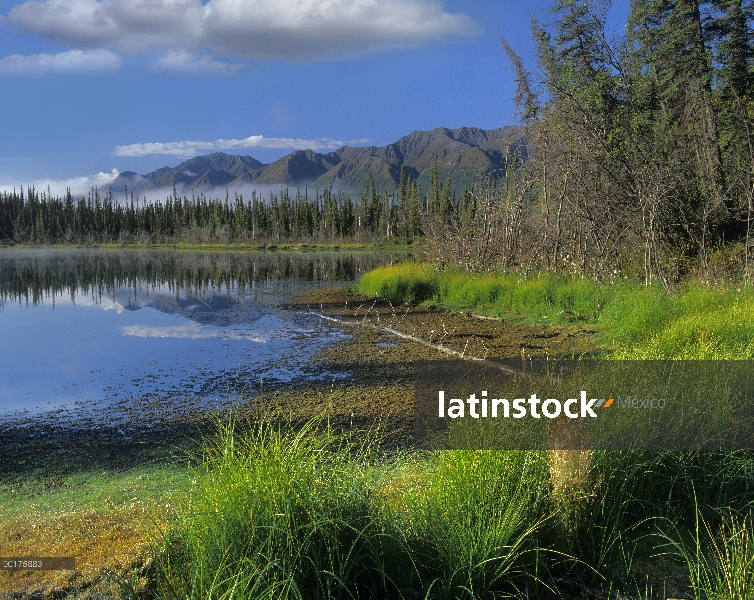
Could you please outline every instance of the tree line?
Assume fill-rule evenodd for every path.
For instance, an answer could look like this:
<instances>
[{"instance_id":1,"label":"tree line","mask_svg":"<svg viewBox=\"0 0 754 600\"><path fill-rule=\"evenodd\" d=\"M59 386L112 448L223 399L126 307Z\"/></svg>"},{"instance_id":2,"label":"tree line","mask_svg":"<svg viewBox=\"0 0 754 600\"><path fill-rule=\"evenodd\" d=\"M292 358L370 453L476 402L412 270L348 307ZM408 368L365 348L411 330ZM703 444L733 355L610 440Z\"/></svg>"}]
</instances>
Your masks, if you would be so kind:
<instances>
[{"instance_id":1,"label":"tree line","mask_svg":"<svg viewBox=\"0 0 754 600\"><path fill-rule=\"evenodd\" d=\"M85 198L55 198L36 191L0 195L0 240L13 243L112 241L223 241L348 240L411 242L423 238L437 263L477 271L493 268L562 271L602 279L621 274L640 276L648 283L658 280L668 287L689 274L714 277L725 270L749 279L754 268L754 0L632 0L624 32L610 32L607 23L612 0L553 0L548 23L531 21L537 66L529 70L513 47L501 39L516 79L516 106L530 142L525 156L507 155L503 173L480 173L458 193L439 179L437 157L426 191L403 173L397 192L380 191L372 178L358 199L328 188L313 194L296 192L220 200L173 195L164 202L119 203L94 191Z\"/></svg>"},{"instance_id":2,"label":"tree line","mask_svg":"<svg viewBox=\"0 0 754 600\"><path fill-rule=\"evenodd\" d=\"M437 164L435 160L431 189L423 195L417 181L402 171L399 188L394 192L380 191L371 175L363 193L356 200L343 191L333 192L331 185L313 193L297 188L293 195L287 187L266 197L254 190L248 198L236 193L232 199L227 191L224 199L207 197L204 193L188 197L175 191L164 200L140 201L131 194L130 201L116 200L111 188L104 197L95 187L87 195L74 198L69 189L63 197L32 188L0 194L0 241L9 244L96 243L245 242L274 243L288 241L334 241L345 240L402 243L411 243L423 237L422 219L430 208L441 204L432 198L450 198L450 182L437 184Z\"/></svg>"}]
</instances>

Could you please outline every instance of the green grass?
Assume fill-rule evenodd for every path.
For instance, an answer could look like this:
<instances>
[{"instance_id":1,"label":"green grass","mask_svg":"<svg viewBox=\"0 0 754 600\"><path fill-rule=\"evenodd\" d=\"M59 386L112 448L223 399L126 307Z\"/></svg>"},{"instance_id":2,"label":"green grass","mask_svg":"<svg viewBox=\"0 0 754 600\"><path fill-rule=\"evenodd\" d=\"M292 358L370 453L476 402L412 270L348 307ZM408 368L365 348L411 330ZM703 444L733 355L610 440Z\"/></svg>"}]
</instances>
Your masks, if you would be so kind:
<instances>
[{"instance_id":1,"label":"green grass","mask_svg":"<svg viewBox=\"0 0 754 600\"><path fill-rule=\"evenodd\" d=\"M404 264L381 267L364 274L359 284L359 290L367 294L398 301L414 302L428 300L437 294L435 281L436 277L432 268L426 264L418 263L406 263Z\"/></svg>"},{"instance_id":2,"label":"green grass","mask_svg":"<svg viewBox=\"0 0 754 600\"><path fill-rule=\"evenodd\" d=\"M646 559L689 578L700 589L717 589L731 581L754 577L750 520L721 518L730 505L747 512L754 504L753 461L750 453L592 452L565 454L566 462L579 455L585 469L577 480L553 453L526 451L465 451L409 452L387 455L380 450L380 432L348 437L331 433L324 421L314 420L296 432L266 425L244 433L227 424L218 438L206 446L203 465L191 473L191 486L177 506L178 516L169 526L158 560L158 598L469 598L540 597L564 579L621 591L626 598L647 597ZM710 538L687 547L701 518ZM671 523L680 541L669 551L665 526ZM734 600L744 596L707 594L695 597Z\"/></svg>"},{"instance_id":3,"label":"green grass","mask_svg":"<svg viewBox=\"0 0 754 600\"><path fill-rule=\"evenodd\" d=\"M346 448L330 449L330 439L306 428L298 433L287 436L274 429L263 429L245 438L236 436L231 424L223 432L214 446L208 448L204 467L195 473L197 485L181 508L181 527L170 532L167 541L168 574L164 580L164 592L175 597L233 597L325 597L346 582L366 580L369 585L379 585L370 572L359 569L370 553L368 530L372 526L368 517L370 469L361 461L351 461Z\"/></svg>"},{"instance_id":4,"label":"green grass","mask_svg":"<svg viewBox=\"0 0 754 600\"><path fill-rule=\"evenodd\" d=\"M568 324L578 322L591 324L602 333L603 348L619 359L749 360L754 358L754 287L712 286L697 282L688 282L671 293L657 286L649 287L626 281L605 283L546 274L524 275L513 273L479 275L449 271L438 273L428 265L405 263L373 270L363 276L359 289L364 293L396 301L430 301L458 310L470 310L509 317L516 316L541 324Z\"/></svg>"},{"instance_id":5,"label":"green grass","mask_svg":"<svg viewBox=\"0 0 754 600\"><path fill-rule=\"evenodd\" d=\"M751 511L743 515L737 515L730 511L717 520L718 524L715 528L700 514L691 535L685 535L671 522L669 532L665 534L670 552L680 557L687 566L690 585L695 597L710 600L749 600L754 589L754 531Z\"/></svg>"},{"instance_id":6,"label":"green grass","mask_svg":"<svg viewBox=\"0 0 754 600\"><path fill-rule=\"evenodd\" d=\"M238 433L230 423L216 442L207 448L204 466L193 475L197 482L179 509L179 521L167 534L162 562L161 594L169 598L447 598L515 594L532 579L535 562L534 536L542 522L543 507L535 500L545 493L543 462L525 452L499 453L480 452L438 453L426 458L406 453L387 457L378 450L379 435L367 434L359 442L330 432L323 421L313 421L298 432L288 432L266 425L252 432Z\"/></svg>"},{"instance_id":7,"label":"green grass","mask_svg":"<svg viewBox=\"0 0 754 600\"><path fill-rule=\"evenodd\" d=\"M610 299L614 293L614 288L606 286L598 286L587 280L569 280L545 274L528 277L522 277L515 274L500 274L487 276L471 277L467 274L447 273L439 277L438 286L438 301L456 308L483 307L501 314L516 313L531 319L548 320L548 322L566 322L572 320L586 320L593 319L598 315L600 306Z\"/></svg>"},{"instance_id":8,"label":"green grass","mask_svg":"<svg viewBox=\"0 0 754 600\"><path fill-rule=\"evenodd\" d=\"M124 472L83 472L54 479L20 478L0 483L0 518L13 518L33 510L36 514L52 514L75 510L100 509L105 506L120 506L134 501L143 502L152 499L158 501L185 492L188 469L175 467L148 467Z\"/></svg>"},{"instance_id":9,"label":"green grass","mask_svg":"<svg viewBox=\"0 0 754 600\"><path fill-rule=\"evenodd\" d=\"M447 451L430 455L393 481L401 487L393 494L387 515L391 529L400 533L402 544L409 558L416 561L420 586L401 590L404 595L417 594L421 597L433 591L433 597L484 596L495 590L510 593L522 591L527 584L535 585L537 538L546 516L546 465L540 454L523 452Z\"/></svg>"},{"instance_id":10,"label":"green grass","mask_svg":"<svg viewBox=\"0 0 754 600\"><path fill-rule=\"evenodd\" d=\"M750 287L709 287L699 283L690 283L671 293L661 290L636 287L621 294L604 312L600 321L616 348L615 358L636 359L747 360L754 358L754 289Z\"/></svg>"},{"instance_id":11,"label":"green grass","mask_svg":"<svg viewBox=\"0 0 754 600\"><path fill-rule=\"evenodd\" d=\"M428 264L406 263L400 265L378 268L364 275L359 286L360 291L394 301L421 301L428 300L457 309L473 308L486 312L501 314L515 313L531 319L559 322L594 319L605 304L610 302L616 292L616 286L602 285L586 280L567 279L549 274L536 274L525 276L514 273L504 273L480 275L450 271L438 273Z\"/></svg>"}]
</instances>

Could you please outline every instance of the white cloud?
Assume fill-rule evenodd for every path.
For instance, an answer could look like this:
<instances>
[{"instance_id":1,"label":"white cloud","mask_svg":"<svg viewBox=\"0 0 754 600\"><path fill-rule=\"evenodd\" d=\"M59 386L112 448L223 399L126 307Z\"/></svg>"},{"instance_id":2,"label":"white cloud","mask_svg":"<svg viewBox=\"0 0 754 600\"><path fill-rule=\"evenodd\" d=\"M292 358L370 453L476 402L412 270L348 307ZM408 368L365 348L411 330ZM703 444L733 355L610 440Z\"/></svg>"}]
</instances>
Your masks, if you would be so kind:
<instances>
[{"instance_id":1,"label":"white cloud","mask_svg":"<svg viewBox=\"0 0 754 600\"><path fill-rule=\"evenodd\" d=\"M63 196L69 188L74 197L84 195L95 187L101 190L105 190L119 174L118 170L113 169L110 173L101 172L94 175L75 177L76 178L54 180L48 179L42 179L29 183L23 182L24 188L28 185L35 187L38 190L46 191L49 185L50 190L53 195ZM0 184L0 191L5 191L12 192L14 188L19 190L18 185L8 184Z\"/></svg>"},{"instance_id":2,"label":"white cloud","mask_svg":"<svg viewBox=\"0 0 754 600\"><path fill-rule=\"evenodd\" d=\"M168 155L186 158L196 156L204 153L248 148L309 149L317 151L335 149L348 144L359 144L368 143L368 139L353 140L349 142L338 141L328 138L310 140L291 138L268 138L261 135L256 135L241 139L219 139L213 142L203 141L184 141L161 143L144 143L116 146L114 154L119 156L138 157L149 155Z\"/></svg>"},{"instance_id":3,"label":"white cloud","mask_svg":"<svg viewBox=\"0 0 754 600\"><path fill-rule=\"evenodd\" d=\"M201 55L195 55L185 50L170 51L164 56L160 58L150 67L154 73L188 76L207 76L230 77L235 76L244 65L240 63L232 63L214 60L211 56L205 54Z\"/></svg>"},{"instance_id":4,"label":"white cloud","mask_svg":"<svg viewBox=\"0 0 754 600\"><path fill-rule=\"evenodd\" d=\"M444 41L477 35L482 30L469 16L446 12L438 0L206 0L43 0L30 0L14 7L5 20L15 27L76 48L111 48L133 54L141 54L148 51L166 51L176 53L168 62L185 62L181 51L189 56L203 50L225 58L261 60L271 59L301 61L344 58L395 48L413 47L433 41Z\"/></svg>"},{"instance_id":5,"label":"white cloud","mask_svg":"<svg viewBox=\"0 0 754 600\"><path fill-rule=\"evenodd\" d=\"M75 49L53 55L49 54L22 55L14 54L0 59L0 73L8 75L21 76L62 75L93 75L114 72L120 68L122 61L117 55L106 49L86 50Z\"/></svg>"}]
</instances>

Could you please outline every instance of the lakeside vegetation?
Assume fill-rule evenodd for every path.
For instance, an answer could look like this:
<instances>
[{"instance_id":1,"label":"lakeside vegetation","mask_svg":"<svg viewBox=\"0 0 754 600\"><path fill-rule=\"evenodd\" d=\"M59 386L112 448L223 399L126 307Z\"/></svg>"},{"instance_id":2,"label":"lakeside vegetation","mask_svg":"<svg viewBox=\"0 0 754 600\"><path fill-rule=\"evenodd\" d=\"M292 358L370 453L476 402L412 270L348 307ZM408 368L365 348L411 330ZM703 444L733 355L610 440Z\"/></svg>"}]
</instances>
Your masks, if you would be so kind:
<instances>
[{"instance_id":1,"label":"lakeside vegetation","mask_svg":"<svg viewBox=\"0 0 754 600\"><path fill-rule=\"evenodd\" d=\"M532 322L547 324L566 324L578 322L591 326L601 334L600 350L614 358L642 360L659 359L715 360L751 360L754 356L754 287L742 283L730 282L718 284L689 280L670 292L657 283L648 287L640 282L621 279L606 282L542 273L515 273L477 274L452 270L439 272L427 264L406 263L378 268L362 276L359 288L364 293L397 302L429 301L457 310L472 310L480 314L510 317L524 317Z\"/></svg>"},{"instance_id":2,"label":"lakeside vegetation","mask_svg":"<svg viewBox=\"0 0 754 600\"><path fill-rule=\"evenodd\" d=\"M754 499L749 453L593 452L568 461L553 453L526 451L446 451L424 454L383 451L381 430L335 434L321 418L294 432L269 423L251 431L228 422L218 435L207 439L203 461L193 468L139 469L120 474L71 477L57 489L38 491L29 499L3 491L3 530L26 530L25 542L56 539L55 549L64 554L79 553L89 581L97 579L98 565L119 558L138 567L106 576L112 592L132 598L417 598L553 597L578 598L585 594L645 600L668 597L743 600L749 597L754 549L750 505ZM66 537L56 534L59 527L68 528Z\"/></svg>"},{"instance_id":3,"label":"lakeside vegetation","mask_svg":"<svg viewBox=\"0 0 754 600\"><path fill-rule=\"evenodd\" d=\"M150 535L140 529L139 546L154 553L147 562L108 581L125 596L147 598L423 598L550 597L554 589L565 599L586 595L648 600L663 597L730 600L748 599L754 564L754 458L750 452L651 452L423 451L390 449L385 430L336 432L325 417L289 428L278 420L250 427L225 420L217 435L208 435L193 467L136 469L122 474L71 475L48 490L18 481L0 486L3 521L17 529L34 513L40 533L58 526L75 505L100 534L136 540L129 532L147 522ZM523 322L586 327L600 334L593 351L614 358L658 358L751 359L754 290L747 286L690 282L671 290L624 280L603 283L543 273L479 275L414 262L377 268L362 276L360 290L386 300L436 303L471 313L503 316L507 324ZM75 550L84 537L63 538L57 548Z\"/></svg>"},{"instance_id":4,"label":"lakeside vegetation","mask_svg":"<svg viewBox=\"0 0 754 600\"><path fill-rule=\"evenodd\" d=\"M548 597L556 589L566 597L581 597L587 590L598 597L620 593L622 598L652 598L669 593L730 600L749 598L754 556L750 504L754 497L750 457L747 453L707 454L593 452L577 453L581 468L553 453L513 451L444 451L428 455L380 453L377 437L364 436L358 441L333 435L322 421L294 434L267 427L251 434L240 434L231 427L207 450L205 466L197 471L195 488L178 509L180 516L165 541L158 588L167 597L260 598L413 598Z\"/></svg>"},{"instance_id":5,"label":"lakeside vegetation","mask_svg":"<svg viewBox=\"0 0 754 600\"><path fill-rule=\"evenodd\" d=\"M196 471L197 486L178 510L180 515L164 542L159 589L170 597L263 598L419 598L552 597L616 597L636 599L687 597L703 600L744 600L754 587L754 456L747 450L722 452L574 451L384 451L379 431L335 435L324 419L312 421L295 433L267 423L252 432L235 430L232 421L206 449L204 464ZM606 358L656 359L751 360L754 328L754 291L751 287L690 282L673 291L624 280L606 283L541 274L476 274L438 271L426 264L407 263L375 269L362 278L359 290L386 300L441 303L454 309L522 317L531 322L581 324L601 333L595 350Z\"/></svg>"}]
</instances>

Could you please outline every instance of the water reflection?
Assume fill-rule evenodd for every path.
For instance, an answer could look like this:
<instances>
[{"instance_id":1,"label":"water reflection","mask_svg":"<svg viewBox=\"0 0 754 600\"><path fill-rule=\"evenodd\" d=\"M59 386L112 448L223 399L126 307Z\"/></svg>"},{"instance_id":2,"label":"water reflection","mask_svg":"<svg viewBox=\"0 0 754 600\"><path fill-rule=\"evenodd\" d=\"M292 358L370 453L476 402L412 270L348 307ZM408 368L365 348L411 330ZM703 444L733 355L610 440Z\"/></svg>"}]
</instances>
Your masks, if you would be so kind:
<instances>
[{"instance_id":1,"label":"water reflection","mask_svg":"<svg viewBox=\"0 0 754 600\"><path fill-rule=\"evenodd\" d=\"M379 253L309 253L275 252L220 253L122 250L20 250L7 249L0 251L0 309L9 301L36 304L44 299L65 294L73 300L84 295L97 300L119 291L132 290L137 296L147 287L165 288L178 294L185 291L214 296L221 290L245 290L254 284L273 281L314 282L352 281L379 265L408 259L411 255Z\"/></svg>"},{"instance_id":2,"label":"water reflection","mask_svg":"<svg viewBox=\"0 0 754 600\"><path fill-rule=\"evenodd\" d=\"M126 426L140 420L160 420L176 413L203 409L222 409L250 398L259 386L303 378L330 376L311 364L313 355L343 334L289 308L291 294L306 287L355 280L365 271L384 263L399 261L406 257L386 254L198 253L84 250L74 251L2 251L0 260L0 425L32 417L88 423L98 419Z\"/></svg>"}]
</instances>

